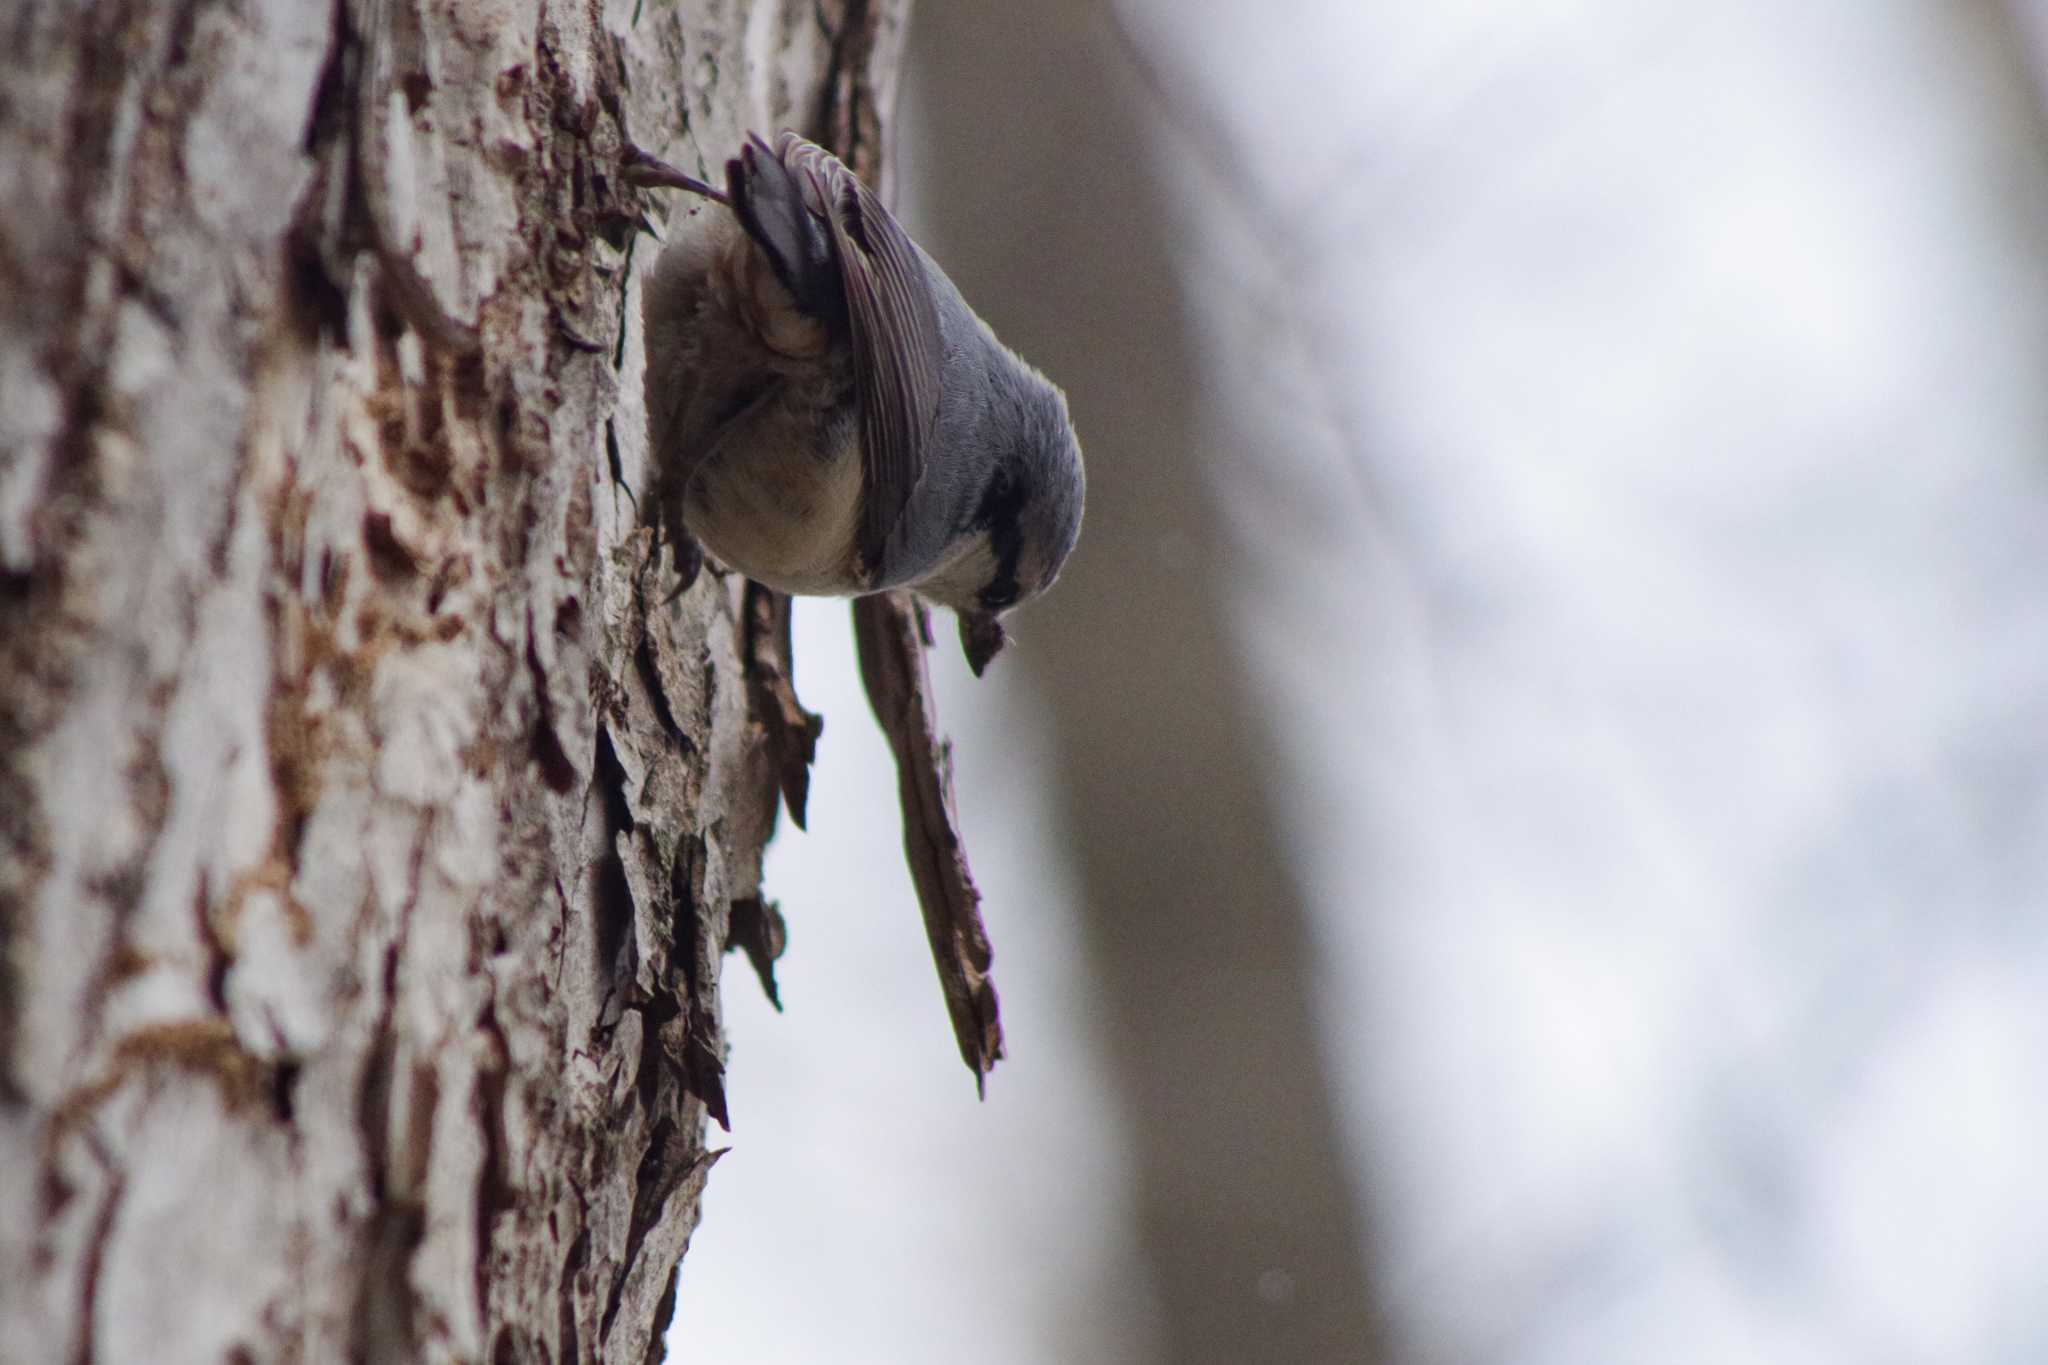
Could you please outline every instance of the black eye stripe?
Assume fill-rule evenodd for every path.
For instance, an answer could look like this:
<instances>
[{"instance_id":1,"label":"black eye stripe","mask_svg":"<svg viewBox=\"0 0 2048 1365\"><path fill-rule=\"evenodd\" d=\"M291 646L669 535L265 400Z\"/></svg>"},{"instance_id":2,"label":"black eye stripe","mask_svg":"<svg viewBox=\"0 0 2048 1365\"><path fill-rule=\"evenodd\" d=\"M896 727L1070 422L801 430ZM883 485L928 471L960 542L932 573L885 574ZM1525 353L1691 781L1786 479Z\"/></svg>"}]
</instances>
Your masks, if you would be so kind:
<instances>
[{"instance_id":1,"label":"black eye stripe","mask_svg":"<svg viewBox=\"0 0 2048 1365\"><path fill-rule=\"evenodd\" d=\"M1016 522L1024 501L1024 488L1014 483L1006 466L998 465L991 475L975 508L973 524L976 529L993 527L1002 522Z\"/></svg>"},{"instance_id":2,"label":"black eye stripe","mask_svg":"<svg viewBox=\"0 0 2048 1365\"><path fill-rule=\"evenodd\" d=\"M976 510L975 523L977 529L986 528L995 565L994 572L977 596L985 610L1001 610L1015 603L1019 596L1018 570L1023 538L1021 515L1027 491L1020 482L1013 480L1007 466L1000 465L993 471Z\"/></svg>"},{"instance_id":3,"label":"black eye stripe","mask_svg":"<svg viewBox=\"0 0 2048 1365\"><path fill-rule=\"evenodd\" d=\"M1016 554L1014 545L1006 555L1001 544L996 544L997 564L993 575L977 595L983 608L990 610L1001 610L1013 605L1018 600L1019 586L1016 571Z\"/></svg>"}]
</instances>

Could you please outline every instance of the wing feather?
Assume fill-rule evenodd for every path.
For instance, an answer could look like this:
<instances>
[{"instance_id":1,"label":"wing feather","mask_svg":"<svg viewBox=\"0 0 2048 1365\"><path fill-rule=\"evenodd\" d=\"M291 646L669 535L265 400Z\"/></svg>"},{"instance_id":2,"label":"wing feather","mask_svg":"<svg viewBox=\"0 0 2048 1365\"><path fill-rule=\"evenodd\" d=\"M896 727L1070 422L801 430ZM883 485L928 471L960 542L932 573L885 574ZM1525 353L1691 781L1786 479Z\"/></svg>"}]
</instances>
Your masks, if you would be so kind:
<instances>
[{"instance_id":1,"label":"wing feather","mask_svg":"<svg viewBox=\"0 0 2048 1365\"><path fill-rule=\"evenodd\" d=\"M925 471L930 436L938 406L942 347L937 304L919 250L877 197L835 156L793 133L785 132L776 140L775 157L809 185L828 230L847 302L866 478L865 499L856 543L865 569L873 577L885 574L888 542Z\"/></svg>"}]
</instances>

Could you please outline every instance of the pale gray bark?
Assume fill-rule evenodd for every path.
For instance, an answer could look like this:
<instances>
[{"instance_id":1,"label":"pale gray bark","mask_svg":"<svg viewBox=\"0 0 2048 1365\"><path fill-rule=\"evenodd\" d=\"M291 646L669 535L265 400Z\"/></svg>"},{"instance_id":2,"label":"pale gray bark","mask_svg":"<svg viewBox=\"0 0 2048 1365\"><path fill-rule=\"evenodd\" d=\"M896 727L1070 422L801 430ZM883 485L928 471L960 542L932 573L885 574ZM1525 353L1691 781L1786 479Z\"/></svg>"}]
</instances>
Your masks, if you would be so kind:
<instances>
[{"instance_id":1,"label":"pale gray bark","mask_svg":"<svg viewBox=\"0 0 2048 1365\"><path fill-rule=\"evenodd\" d=\"M637 281L657 247L635 224L670 207L628 192L615 171L627 140L698 170L749 128L829 118L837 6L436 0L252 0L237 6L131 1L19 7L0 27L0 1004L0 1355L26 1361L642 1360L656 1356L706 1173L705 1112L721 1105L718 981L732 903L754 906L776 775L742 670L738 583L709 576L667 609L632 494L646 486ZM853 5L868 81L889 70L902 15Z\"/></svg>"}]
</instances>

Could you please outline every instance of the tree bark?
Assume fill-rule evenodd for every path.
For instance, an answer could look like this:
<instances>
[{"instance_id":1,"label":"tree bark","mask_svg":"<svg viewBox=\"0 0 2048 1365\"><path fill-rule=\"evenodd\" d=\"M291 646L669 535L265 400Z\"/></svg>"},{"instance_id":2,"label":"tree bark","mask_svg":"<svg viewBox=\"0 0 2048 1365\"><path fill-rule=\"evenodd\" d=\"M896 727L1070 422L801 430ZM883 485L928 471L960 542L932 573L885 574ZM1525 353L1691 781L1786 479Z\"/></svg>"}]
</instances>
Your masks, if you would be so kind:
<instances>
[{"instance_id":1,"label":"tree bark","mask_svg":"<svg viewBox=\"0 0 2048 1365\"><path fill-rule=\"evenodd\" d=\"M637 284L668 206L626 189L617 165L630 144L701 170L752 126L871 129L900 43L903 4L663 5L651 0L345 0L330 9L293 0L17 6L0 59L0 1342L20 1361L657 1360L707 1170L706 1114L723 1119L718 973L728 938L780 942L758 882L778 787L735 580L707 574L672 607L634 496L647 486Z\"/></svg>"}]
</instances>

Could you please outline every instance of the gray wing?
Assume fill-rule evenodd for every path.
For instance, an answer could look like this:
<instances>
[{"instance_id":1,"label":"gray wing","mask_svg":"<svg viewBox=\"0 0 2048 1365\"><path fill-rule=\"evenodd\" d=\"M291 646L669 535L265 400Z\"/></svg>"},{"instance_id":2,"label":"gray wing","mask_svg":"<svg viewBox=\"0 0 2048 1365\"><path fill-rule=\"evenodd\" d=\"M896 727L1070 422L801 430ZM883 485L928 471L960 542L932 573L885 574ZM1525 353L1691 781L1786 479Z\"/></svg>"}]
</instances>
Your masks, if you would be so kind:
<instances>
[{"instance_id":1,"label":"gray wing","mask_svg":"<svg viewBox=\"0 0 2048 1365\"><path fill-rule=\"evenodd\" d=\"M777 140L775 156L810 185L824 214L848 309L867 486L856 546L869 573L882 572L885 547L925 469L929 437L938 406L942 344L936 303L919 250L874 194L832 154L793 133L785 132Z\"/></svg>"}]
</instances>

